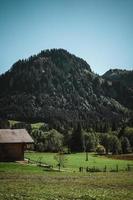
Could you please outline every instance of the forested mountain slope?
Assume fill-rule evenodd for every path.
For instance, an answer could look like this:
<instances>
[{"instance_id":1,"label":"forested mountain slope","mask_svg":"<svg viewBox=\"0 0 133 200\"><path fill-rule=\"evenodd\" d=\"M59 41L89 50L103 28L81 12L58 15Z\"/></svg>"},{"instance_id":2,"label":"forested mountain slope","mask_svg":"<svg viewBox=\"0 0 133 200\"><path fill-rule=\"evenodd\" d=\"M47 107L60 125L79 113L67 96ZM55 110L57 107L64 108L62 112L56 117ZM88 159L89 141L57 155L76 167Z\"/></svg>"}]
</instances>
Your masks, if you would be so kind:
<instances>
[{"instance_id":1,"label":"forested mountain slope","mask_svg":"<svg viewBox=\"0 0 133 200\"><path fill-rule=\"evenodd\" d=\"M20 60L13 65L9 71L0 76L0 114L1 118L13 119L27 121L43 121L47 123L59 125L70 126L78 121L82 122L84 126L88 126L92 123L95 124L100 121L108 121L112 122L121 120L125 117L130 116L130 113L133 108L132 94L133 94L132 87L129 80L126 86L126 78L124 83L120 81L116 83L108 73L101 77L92 72L90 66L86 61L71 54L63 49L53 49L44 51L36 55L24 60ZM124 100L121 99L124 94ZM125 95L125 90L126 92L126 98Z\"/></svg>"},{"instance_id":2,"label":"forested mountain slope","mask_svg":"<svg viewBox=\"0 0 133 200\"><path fill-rule=\"evenodd\" d=\"M103 76L104 79L109 80L112 82L112 88L111 88L107 90L107 95L113 98L114 98L122 104L130 109L133 109L133 71L122 70L118 69L114 69L107 71ZM113 87L113 91L112 89Z\"/></svg>"}]
</instances>

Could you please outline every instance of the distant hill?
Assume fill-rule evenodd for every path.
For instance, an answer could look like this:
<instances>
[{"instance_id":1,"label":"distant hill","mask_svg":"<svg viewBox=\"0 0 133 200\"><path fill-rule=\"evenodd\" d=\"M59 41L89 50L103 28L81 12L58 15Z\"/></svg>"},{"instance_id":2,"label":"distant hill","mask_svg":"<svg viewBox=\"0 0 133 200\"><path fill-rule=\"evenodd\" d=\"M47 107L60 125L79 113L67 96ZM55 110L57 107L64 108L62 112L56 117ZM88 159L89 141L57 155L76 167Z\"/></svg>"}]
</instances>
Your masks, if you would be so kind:
<instances>
[{"instance_id":1,"label":"distant hill","mask_svg":"<svg viewBox=\"0 0 133 200\"><path fill-rule=\"evenodd\" d=\"M110 69L110 70L106 72L103 76L103 78L113 81L119 81L124 85L129 87L133 87L133 70L126 70L114 69Z\"/></svg>"},{"instance_id":2,"label":"distant hill","mask_svg":"<svg viewBox=\"0 0 133 200\"><path fill-rule=\"evenodd\" d=\"M109 80L112 82L112 88L107 90L109 91L107 92L108 96L115 98L118 101L122 104L130 109L133 109L133 71L124 70L116 69L112 69L108 71L103 75L103 77L104 79ZM111 91L112 89L113 87L113 91Z\"/></svg>"},{"instance_id":3,"label":"distant hill","mask_svg":"<svg viewBox=\"0 0 133 200\"><path fill-rule=\"evenodd\" d=\"M63 49L53 49L44 51L27 59L17 61L11 68L11 69L4 74L0 76L0 114L1 118L29 121L44 121L50 124L58 126L70 126L78 121L82 122L83 126L90 126L90 124L95 124L100 121L105 121L114 122L121 121L124 117L128 117L132 111L133 107L133 92L133 88L129 78L132 79L133 71L129 72L124 75L125 71L119 74L118 71L113 75L114 72L110 70L101 77L92 72L90 66L86 61L71 54Z\"/></svg>"}]
</instances>

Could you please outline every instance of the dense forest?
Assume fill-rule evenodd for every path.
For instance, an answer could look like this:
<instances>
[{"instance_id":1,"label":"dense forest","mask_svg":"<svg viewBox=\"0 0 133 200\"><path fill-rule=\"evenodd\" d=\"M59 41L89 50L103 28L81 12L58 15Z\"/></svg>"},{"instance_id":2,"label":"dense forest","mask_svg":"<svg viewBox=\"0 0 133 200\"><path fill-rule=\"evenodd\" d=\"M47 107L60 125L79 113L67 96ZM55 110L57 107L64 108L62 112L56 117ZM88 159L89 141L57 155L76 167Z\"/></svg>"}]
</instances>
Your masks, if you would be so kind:
<instances>
[{"instance_id":1,"label":"dense forest","mask_svg":"<svg viewBox=\"0 0 133 200\"><path fill-rule=\"evenodd\" d=\"M17 122L5 120L3 122L1 119L0 124L0 128L5 128L18 129L25 128L30 134L34 140L34 145L29 149L41 152L59 152L59 151L69 154L67 153L76 152L96 152L99 154L121 154L121 153L125 154L133 152L133 127L129 127L125 124L121 127L115 130L112 129L115 127L105 126L100 131L102 132L97 132L97 131L91 128L87 129L82 128L80 123L78 123L75 127L66 129L64 130L58 130L51 128L48 124L44 123L27 124L23 122Z\"/></svg>"},{"instance_id":2,"label":"dense forest","mask_svg":"<svg viewBox=\"0 0 133 200\"><path fill-rule=\"evenodd\" d=\"M89 65L82 59L77 57L62 49L53 49L44 51L25 60L20 60L13 65L10 70L0 76L0 114L1 118L13 119L30 122L37 121L43 121L50 124L55 128L55 126L72 127L79 121L87 128L91 125L93 126L98 122L118 123L123 120L132 118L133 98L133 71L116 70L110 71L101 76L93 73ZM117 74L117 80L115 76L111 74Z\"/></svg>"},{"instance_id":3,"label":"dense forest","mask_svg":"<svg viewBox=\"0 0 133 200\"><path fill-rule=\"evenodd\" d=\"M36 55L32 56L27 59L18 61L12 66L10 70L0 76L0 128L8 127L8 120L24 121L26 123L19 123L22 125L16 125L18 129L22 127L27 128L30 133L35 140L34 149L40 151L56 151L60 148L65 147L69 153L69 151L90 151L94 150L106 152L119 153L131 152L133 148L133 135L132 131L133 121L133 71L122 70L116 69L107 71L103 76L99 76L92 71L89 64L84 60L73 55L63 49L54 49L42 51ZM43 122L43 126L38 129L32 129L30 124L35 122ZM11 128L16 128L12 126Z\"/></svg>"}]
</instances>

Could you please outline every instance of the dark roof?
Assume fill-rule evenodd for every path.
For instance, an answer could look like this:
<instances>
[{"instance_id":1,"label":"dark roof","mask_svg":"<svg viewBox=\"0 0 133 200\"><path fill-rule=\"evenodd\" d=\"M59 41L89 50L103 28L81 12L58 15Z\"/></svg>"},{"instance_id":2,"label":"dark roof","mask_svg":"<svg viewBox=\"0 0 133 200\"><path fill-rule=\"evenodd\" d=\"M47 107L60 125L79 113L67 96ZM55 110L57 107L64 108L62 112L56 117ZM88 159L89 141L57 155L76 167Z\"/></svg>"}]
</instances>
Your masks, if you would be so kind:
<instances>
[{"instance_id":1,"label":"dark roof","mask_svg":"<svg viewBox=\"0 0 133 200\"><path fill-rule=\"evenodd\" d=\"M0 143L32 143L34 142L30 135L28 133L25 129L0 129Z\"/></svg>"}]
</instances>

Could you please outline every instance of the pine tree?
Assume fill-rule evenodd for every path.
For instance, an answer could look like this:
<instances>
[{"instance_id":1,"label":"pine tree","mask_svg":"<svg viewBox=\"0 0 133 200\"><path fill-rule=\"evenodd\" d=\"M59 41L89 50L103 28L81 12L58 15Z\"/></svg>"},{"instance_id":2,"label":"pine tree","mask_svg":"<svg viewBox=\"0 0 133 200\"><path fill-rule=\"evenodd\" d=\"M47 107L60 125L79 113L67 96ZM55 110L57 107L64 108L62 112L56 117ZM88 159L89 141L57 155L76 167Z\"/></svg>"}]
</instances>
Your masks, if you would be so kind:
<instances>
[{"instance_id":1,"label":"pine tree","mask_svg":"<svg viewBox=\"0 0 133 200\"><path fill-rule=\"evenodd\" d=\"M71 140L71 151L76 152L78 152L83 151L83 147L82 136L81 124L79 123L78 122L77 127L74 128L72 133Z\"/></svg>"}]
</instances>

